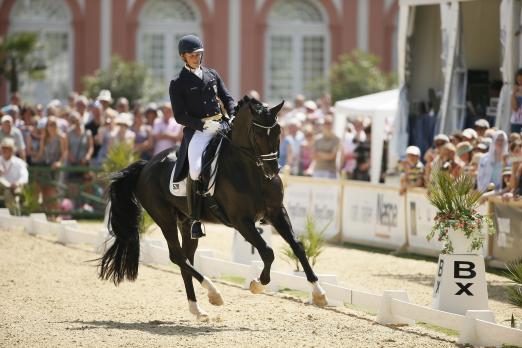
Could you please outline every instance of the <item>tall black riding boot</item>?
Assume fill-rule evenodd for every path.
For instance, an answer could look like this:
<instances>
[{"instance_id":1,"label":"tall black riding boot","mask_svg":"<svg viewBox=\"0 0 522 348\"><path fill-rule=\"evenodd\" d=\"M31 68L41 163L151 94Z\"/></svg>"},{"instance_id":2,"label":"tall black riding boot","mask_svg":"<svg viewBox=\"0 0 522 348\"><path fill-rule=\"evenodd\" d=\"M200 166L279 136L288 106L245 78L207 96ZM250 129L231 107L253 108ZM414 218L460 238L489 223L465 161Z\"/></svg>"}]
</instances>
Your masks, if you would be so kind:
<instances>
[{"instance_id":1,"label":"tall black riding boot","mask_svg":"<svg viewBox=\"0 0 522 348\"><path fill-rule=\"evenodd\" d=\"M191 221L191 239L197 239L203 237L206 235L203 227L200 220L202 206L203 200L202 192L203 192L202 186L202 182L199 180L194 181L190 179L188 179L190 187L187 197L188 201L188 209Z\"/></svg>"}]
</instances>

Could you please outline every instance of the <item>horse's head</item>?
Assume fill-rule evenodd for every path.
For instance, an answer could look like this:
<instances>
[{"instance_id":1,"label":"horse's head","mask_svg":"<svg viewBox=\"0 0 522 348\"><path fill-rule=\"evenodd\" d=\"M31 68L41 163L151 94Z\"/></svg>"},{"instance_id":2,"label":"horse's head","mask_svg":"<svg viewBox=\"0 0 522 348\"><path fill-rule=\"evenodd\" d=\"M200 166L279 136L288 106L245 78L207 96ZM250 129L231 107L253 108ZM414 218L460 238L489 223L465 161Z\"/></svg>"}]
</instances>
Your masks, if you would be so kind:
<instances>
[{"instance_id":1,"label":"horse's head","mask_svg":"<svg viewBox=\"0 0 522 348\"><path fill-rule=\"evenodd\" d=\"M279 171L278 159L279 155L280 127L277 121L277 115L284 103L284 101L272 108L268 108L254 98L245 97L239 102L237 115L234 121L232 136L234 143L245 148L249 148L255 157L256 164L262 169L264 175L267 179L271 179L277 175Z\"/></svg>"}]
</instances>

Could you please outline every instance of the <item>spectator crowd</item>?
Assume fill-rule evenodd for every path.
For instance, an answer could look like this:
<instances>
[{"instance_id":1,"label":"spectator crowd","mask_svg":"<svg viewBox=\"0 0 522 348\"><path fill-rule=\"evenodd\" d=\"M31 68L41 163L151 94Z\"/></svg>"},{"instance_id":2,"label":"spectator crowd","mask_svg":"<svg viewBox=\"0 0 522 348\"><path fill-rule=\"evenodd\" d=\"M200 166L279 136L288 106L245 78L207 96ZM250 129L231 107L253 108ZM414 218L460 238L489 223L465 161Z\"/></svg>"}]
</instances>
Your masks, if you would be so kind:
<instances>
[{"instance_id":1,"label":"spectator crowd","mask_svg":"<svg viewBox=\"0 0 522 348\"><path fill-rule=\"evenodd\" d=\"M28 182L27 169L21 163L50 168L38 178L44 204L48 209L56 207L51 198L56 195L56 186L44 184L50 181L65 181L70 188L89 179L88 170L68 172L65 176L59 169L65 166L72 167L99 168L105 160L111 148L117 144L126 143L143 159L150 159L153 155L166 149L179 147L182 136L182 126L175 121L170 103L142 105L138 102L131 105L126 98L119 98L114 104L110 90L101 90L97 98L91 101L86 96L70 93L66 103L54 99L46 105L29 105L23 102L18 93L13 94L9 104L0 109L1 124L0 135L2 154L0 162L0 193L8 206L19 212L16 198L22 186ZM371 123L369 119L359 118L348 120L344 134L340 137L333 132L334 114L330 96L326 94L317 100L306 100L304 96L298 94L291 103L285 103L279 115L281 130L279 163L283 173L331 179L340 178L365 181L370 181L370 155ZM507 199L521 195L522 153L522 142L520 134L514 130L509 135L490 126L484 118L475 122L475 126L451 135L437 134L434 139L434 146L423 153L417 146L408 146L399 163L401 193L413 187L427 187L434 168L439 167L456 177L463 172L473 175L478 189L501 194ZM522 110L522 91L514 90L513 111ZM249 95L259 100L259 94L252 90Z\"/></svg>"}]
</instances>

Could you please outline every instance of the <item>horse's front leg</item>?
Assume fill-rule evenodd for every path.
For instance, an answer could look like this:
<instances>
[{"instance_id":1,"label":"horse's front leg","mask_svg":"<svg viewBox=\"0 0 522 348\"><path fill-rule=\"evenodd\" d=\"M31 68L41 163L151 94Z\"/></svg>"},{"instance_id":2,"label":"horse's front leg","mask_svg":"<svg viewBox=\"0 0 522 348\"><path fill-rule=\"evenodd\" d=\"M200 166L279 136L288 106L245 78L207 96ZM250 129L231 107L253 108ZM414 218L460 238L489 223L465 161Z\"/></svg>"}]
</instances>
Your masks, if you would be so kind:
<instances>
[{"instance_id":1,"label":"horse's front leg","mask_svg":"<svg viewBox=\"0 0 522 348\"><path fill-rule=\"evenodd\" d=\"M256 229L254 221L246 219L234 222L234 226L247 241L257 249L263 262L264 266L259 278L252 280L250 287L251 293L260 293L264 291L264 286L270 282L270 272L271 266L274 260L274 251L267 244Z\"/></svg>"},{"instance_id":2,"label":"horse's front leg","mask_svg":"<svg viewBox=\"0 0 522 348\"><path fill-rule=\"evenodd\" d=\"M281 236L290 246L292 250L300 262L306 275L307 279L311 284L312 287L313 303L319 306L325 306L327 302L326 294L320 285L317 277L309 263L303 245L296 237L294 233L287 213L285 208L281 207L270 216L269 219L272 225L278 232Z\"/></svg>"}]
</instances>

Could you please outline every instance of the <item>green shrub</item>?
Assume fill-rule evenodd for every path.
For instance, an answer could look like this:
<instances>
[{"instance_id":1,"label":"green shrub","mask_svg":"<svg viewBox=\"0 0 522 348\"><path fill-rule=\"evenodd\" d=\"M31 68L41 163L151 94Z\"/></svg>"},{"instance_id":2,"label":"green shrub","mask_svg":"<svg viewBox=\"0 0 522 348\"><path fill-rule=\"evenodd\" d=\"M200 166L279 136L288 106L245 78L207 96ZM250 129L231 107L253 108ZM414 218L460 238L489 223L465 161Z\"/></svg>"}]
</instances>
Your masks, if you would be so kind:
<instances>
[{"instance_id":1,"label":"green shrub","mask_svg":"<svg viewBox=\"0 0 522 348\"><path fill-rule=\"evenodd\" d=\"M298 240L302 243L308 260L313 267L316 263L318 258L324 250L325 239L324 238L324 233L329 225L329 223L319 231L316 228L314 220L311 216L307 216L306 227L306 232L298 237ZM300 263L289 245L286 245L283 249L283 258L289 263L295 266L295 271L300 271Z\"/></svg>"},{"instance_id":2,"label":"green shrub","mask_svg":"<svg viewBox=\"0 0 522 348\"><path fill-rule=\"evenodd\" d=\"M94 75L84 77L85 94L91 98L95 98L102 89L110 89L114 102L120 97L125 97L132 101L138 100L147 101L153 101L165 94L164 88L157 83L152 77L145 66L136 62L128 62L117 56L113 56L110 67L104 70L97 70Z\"/></svg>"},{"instance_id":3,"label":"green shrub","mask_svg":"<svg viewBox=\"0 0 522 348\"><path fill-rule=\"evenodd\" d=\"M508 299L510 303L522 309L522 258L521 258L507 265L508 271L506 275L513 283L513 285L510 285L507 289Z\"/></svg>"},{"instance_id":4,"label":"green shrub","mask_svg":"<svg viewBox=\"0 0 522 348\"><path fill-rule=\"evenodd\" d=\"M332 66L329 77L330 87L333 102L340 100L361 96L387 90L391 88L395 85L395 78L391 75L383 71L379 67L379 58L371 54L359 50L355 50L348 54L344 54L339 57L338 62Z\"/></svg>"}]
</instances>

